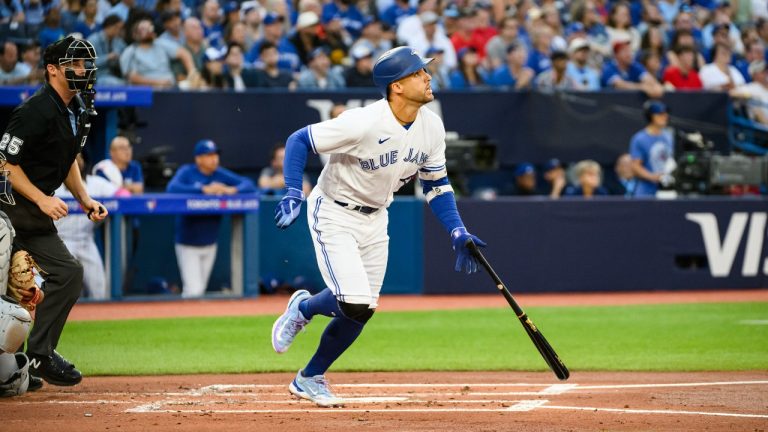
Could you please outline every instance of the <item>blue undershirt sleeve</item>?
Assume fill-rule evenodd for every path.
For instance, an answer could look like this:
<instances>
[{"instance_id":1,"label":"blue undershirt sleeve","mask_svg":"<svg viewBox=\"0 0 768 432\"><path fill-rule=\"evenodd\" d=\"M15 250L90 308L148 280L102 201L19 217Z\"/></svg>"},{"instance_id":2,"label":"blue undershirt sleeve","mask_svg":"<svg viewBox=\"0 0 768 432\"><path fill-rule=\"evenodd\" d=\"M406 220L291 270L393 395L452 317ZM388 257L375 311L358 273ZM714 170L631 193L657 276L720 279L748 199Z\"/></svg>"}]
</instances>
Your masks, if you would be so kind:
<instances>
[{"instance_id":1,"label":"blue undershirt sleeve","mask_svg":"<svg viewBox=\"0 0 768 432\"><path fill-rule=\"evenodd\" d=\"M424 194L428 197L430 207L435 215L450 234L455 228L465 227L458 212L454 194L451 188L450 192L438 193L434 193L442 186L449 186L449 181L446 176L437 180L421 180Z\"/></svg>"},{"instance_id":2,"label":"blue undershirt sleeve","mask_svg":"<svg viewBox=\"0 0 768 432\"><path fill-rule=\"evenodd\" d=\"M283 170L286 187L295 189L301 191L303 183L303 174L307 159L307 156L311 148L308 126L296 131L288 138L286 142L284 164Z\"/></svg>"}]
</instances>

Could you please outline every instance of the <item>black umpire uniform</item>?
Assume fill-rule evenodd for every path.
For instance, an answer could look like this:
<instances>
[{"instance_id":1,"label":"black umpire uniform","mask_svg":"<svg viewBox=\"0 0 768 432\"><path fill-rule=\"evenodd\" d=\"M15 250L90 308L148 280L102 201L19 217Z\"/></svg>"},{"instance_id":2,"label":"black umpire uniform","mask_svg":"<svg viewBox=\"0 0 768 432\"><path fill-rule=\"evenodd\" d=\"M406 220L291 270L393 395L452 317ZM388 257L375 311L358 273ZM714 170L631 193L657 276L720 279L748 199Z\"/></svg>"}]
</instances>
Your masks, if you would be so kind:
<instances>
[{"instance_id":1,"label":"black umpire uniform","mask_svg":"<svg viewBox=\"0 0 768 432\"><path fill-rule=\"evenodd\" d=\"M34 326L28 338L27 353L31 361L30 373L55 385L76 385L83 378L78 370L55 351L70 311L80 296L83 280L83 267L70 253L58 235L53 220L34 203L15 189L14 194L15 206L3 203L0 207L9 217L16 232L13 250L27 250L43 270L45 299L37 308ZM73 97L70 104L66 105L55 89L48 82L14 110L0 142L0 151L9 164L17 166L42 193L51 196L67 177L78 153L83 149L90 127L89 115L79 95ZM74 38L68 37L53 44L45 51L44 64L60 65L59 60L72 55L70 46ZM30 389L38 389L42 382L38 379L30 382ZM10 179L12 186L15 179L11 175Z\"/></svg>"}]
</instances>

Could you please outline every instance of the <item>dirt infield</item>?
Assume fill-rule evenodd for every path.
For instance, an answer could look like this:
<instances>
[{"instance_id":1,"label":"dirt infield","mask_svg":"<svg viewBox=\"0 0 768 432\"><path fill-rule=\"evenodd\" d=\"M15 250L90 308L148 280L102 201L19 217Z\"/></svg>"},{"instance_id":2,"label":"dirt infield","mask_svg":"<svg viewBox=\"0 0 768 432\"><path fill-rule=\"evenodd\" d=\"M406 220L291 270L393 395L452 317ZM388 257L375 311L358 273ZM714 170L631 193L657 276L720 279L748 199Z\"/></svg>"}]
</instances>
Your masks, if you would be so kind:
<instances>
[{"instance_id":1,"label":"dirt infield","mask_svg":"<svg viewBox=\"0 0 768 432\"><path fill-rule=\"evenodd\" d=\"M714 373L575 373L567 383L558 383L549 373L518 373L490 372L444 373L333 373L335 391L348 401L344 408L324 409L293 398L285 388L293 376L284 374L154 377L104 377L87 379L79 386L71 389L47 386L42 390L19 398L0 400L3 419L2 430L46 431L140 431L153 430L218 431L390 431L557 431L606 430L615 431L642 430L665 431L758 431L768 429L768 372Z\"/></svg>"}]
</instances>

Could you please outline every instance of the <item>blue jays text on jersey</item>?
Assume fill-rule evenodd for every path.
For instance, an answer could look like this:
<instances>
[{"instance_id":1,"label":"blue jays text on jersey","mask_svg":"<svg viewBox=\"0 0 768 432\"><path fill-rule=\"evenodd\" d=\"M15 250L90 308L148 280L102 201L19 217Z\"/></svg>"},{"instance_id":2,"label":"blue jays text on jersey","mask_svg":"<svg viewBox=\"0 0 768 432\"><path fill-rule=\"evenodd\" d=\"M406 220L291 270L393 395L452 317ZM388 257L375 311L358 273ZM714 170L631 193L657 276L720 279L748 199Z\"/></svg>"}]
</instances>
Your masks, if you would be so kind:
<instances>
[{"instance_id":1,"label":"blue jays text on jersey","mask_svg":"<svg viewBox=\"0 0 768 432\"><path fill-rule=\"evenodd\" d=\"M378 158L358 159L360 165L363 170L372 171L379 169L398 162L399 150L392 150L386 153L378 155ZM403 160L404 163L412 163L421 166L427 162L428 158L428 154L417 150L411 147Z\"/></svg>"}]
</instances>

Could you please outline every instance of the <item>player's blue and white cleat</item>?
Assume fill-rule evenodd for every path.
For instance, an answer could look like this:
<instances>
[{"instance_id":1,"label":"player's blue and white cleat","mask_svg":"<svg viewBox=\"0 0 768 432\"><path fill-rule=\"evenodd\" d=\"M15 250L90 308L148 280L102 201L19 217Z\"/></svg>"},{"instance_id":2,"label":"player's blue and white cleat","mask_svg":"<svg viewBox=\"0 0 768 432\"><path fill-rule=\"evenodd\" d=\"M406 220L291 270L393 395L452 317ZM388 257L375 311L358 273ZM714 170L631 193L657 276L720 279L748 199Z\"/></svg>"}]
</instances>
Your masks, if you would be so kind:
<instances>
[{"instance_id":1,"label":"player's blue and white cleat","mask_svg":"<svg viewBox=\"0 0 768 432\"><path fill-rule=\"evenodd\" d=\"M274 323L272 329L272 343L274 350L278 353L282 353L286 352L292 343L296 336L311 320L304 318L299 309L299 305L302 301L311 297L311 294L306 290L298 290L290 298L285 311Z\"/></svg>"},{"instance_id":2,"label":"player's blue and white cleat","mask_svg":"<svg viewBox=\"0 0 768 432\"><path fill-rule=\"evenodd\" d=\"M321 407L340 407L344 405L344 400L336 396L331 389L329 383L323 374L311 377L303 377L300 370L296 377L289 386L289 391L295 396L309 400Z\"/></svg>"}]
</instances>

